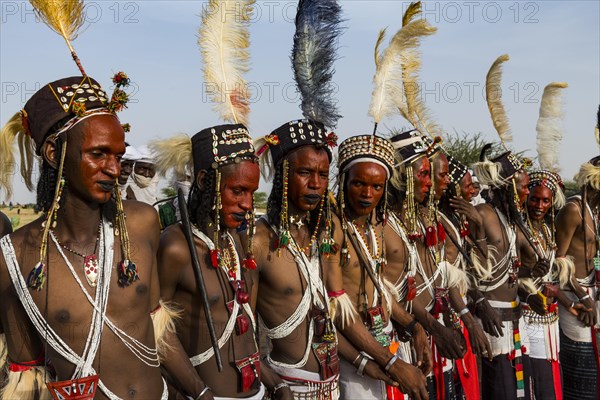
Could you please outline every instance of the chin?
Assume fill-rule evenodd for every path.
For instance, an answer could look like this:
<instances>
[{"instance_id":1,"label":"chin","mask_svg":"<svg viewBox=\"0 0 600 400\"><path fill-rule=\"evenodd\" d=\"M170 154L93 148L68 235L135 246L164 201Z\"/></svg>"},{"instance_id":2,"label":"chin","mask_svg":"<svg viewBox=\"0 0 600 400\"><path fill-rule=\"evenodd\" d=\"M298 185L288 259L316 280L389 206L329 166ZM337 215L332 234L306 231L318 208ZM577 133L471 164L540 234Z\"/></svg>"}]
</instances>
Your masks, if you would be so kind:
<instances>
[{"instance_id":1,"label":"chin","mask_svg":"<svg viewBox=\"0 0 600 400\"><path fill-rule=\"evenodd\" d=\"M242 225L243 221L238 221L232 218L226 218L223 222L223 226L228 229L236 229L240 227Z\"/></svg>"}]
</instances>

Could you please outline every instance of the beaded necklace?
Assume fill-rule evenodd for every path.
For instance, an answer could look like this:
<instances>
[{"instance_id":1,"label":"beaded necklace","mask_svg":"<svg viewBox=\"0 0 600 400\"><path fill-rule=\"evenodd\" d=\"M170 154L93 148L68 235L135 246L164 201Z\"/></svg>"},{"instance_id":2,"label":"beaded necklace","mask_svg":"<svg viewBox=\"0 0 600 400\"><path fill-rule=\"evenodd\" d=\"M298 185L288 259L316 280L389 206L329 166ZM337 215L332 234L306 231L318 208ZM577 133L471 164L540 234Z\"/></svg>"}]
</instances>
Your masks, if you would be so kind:
<instances>
[{"instance_id":1,"label":"beaded necklace","mask_svg":"<svg viewBox=\"0 0 600 400\"><path fill-rule=\"evenodd\" d=\"M54 230L52 228L50 231L52 235L60 246L71 253L76 255L84 259L83 268L87 282L90 287L96 287L98 274L98 259L96 255L98 244L100 237L102 226L102 219L99 224L98 233L95 242L93 253L86 255L80 253L70 248L59 241Z\"/></svg>"}]
</instances>

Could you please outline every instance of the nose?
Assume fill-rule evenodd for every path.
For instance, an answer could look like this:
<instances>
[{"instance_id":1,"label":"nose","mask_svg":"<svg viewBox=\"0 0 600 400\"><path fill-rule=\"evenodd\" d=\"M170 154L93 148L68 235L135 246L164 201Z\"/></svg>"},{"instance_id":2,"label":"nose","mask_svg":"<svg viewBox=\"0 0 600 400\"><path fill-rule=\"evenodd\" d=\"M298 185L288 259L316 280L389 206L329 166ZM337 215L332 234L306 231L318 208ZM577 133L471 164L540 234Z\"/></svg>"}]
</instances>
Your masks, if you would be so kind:
<instances>
[{"instance_id":1,"label":"nose","mask_svg":"<svg viewBox=\"0 0 600 400\"><path fill-rule=\"evenodd\" d=\"M116 157L108 157L104 170L106 174L115 179L120 175L121 168L121 164L120 163L117 159Z\"/></svg>"},{"instance_id":2,"label":"nose","mask_svg":"<svg viewBox=\"0 0 600 400\"><path fill-rule=\"evenodd\" d=\"M247 194L243 196L239 204L240 208L245 211L251 210L253 207L253 198L251 193L247 193Z\"/></svg>"},{"instance_id":3,"label":"nose","mask_svg":"<svg viewBox=\"0 0 600 400\"><path fill-rule=\"evenodd\" d=\"M321 177L319 173L312 173L308 182L308 186L310 189L317 190L321 189L326 183L327 180Z\"/></svg>"}]
</instances>

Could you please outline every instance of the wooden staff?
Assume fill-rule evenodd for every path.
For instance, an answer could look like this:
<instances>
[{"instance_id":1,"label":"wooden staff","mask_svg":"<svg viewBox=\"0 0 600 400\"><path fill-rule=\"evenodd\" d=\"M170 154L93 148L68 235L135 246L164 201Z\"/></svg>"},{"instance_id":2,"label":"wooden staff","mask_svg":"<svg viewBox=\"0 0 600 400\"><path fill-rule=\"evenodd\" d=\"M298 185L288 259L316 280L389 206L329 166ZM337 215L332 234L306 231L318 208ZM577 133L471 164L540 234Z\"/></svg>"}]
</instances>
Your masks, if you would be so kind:
<instances>
[{"instance_id":1,"label":"wooden staff","mask_svg":"<svg viewBox=\"0 0 600 400\"><path fill-rule=\"evenodd\" d=\"M211 342L213 349L219 373L223 369L221 356L217 338L208 300L205 284L197 254L192 232L185 196L181 188L178 191L178 204L181 216L183 231L187 241L195 274L196 282L200 292L206 320L209 331Z\"/></svg>"}]
</instances>

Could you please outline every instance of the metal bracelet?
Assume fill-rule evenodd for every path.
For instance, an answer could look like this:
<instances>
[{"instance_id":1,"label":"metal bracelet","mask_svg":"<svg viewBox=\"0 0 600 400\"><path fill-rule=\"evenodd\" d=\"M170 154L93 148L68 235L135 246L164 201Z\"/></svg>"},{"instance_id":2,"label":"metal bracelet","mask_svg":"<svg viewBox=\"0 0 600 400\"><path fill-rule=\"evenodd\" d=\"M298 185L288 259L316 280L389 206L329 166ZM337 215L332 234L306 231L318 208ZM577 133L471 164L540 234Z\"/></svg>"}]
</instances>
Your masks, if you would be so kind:
<instances>
[{"instance_id":1,"label":"metal bracelet","mask_svg":"<svg viewBox=\"0 0 600 400\"><path fill-rule=\"evenodd\" d=\"M195 400L197 400L201 399L202 396L206 394L206 392L210 391L211 390L209 386L205 386L205 387L196 398Z\"/></svg>"},{"instance_id":2,"label":"metal bracelet","mask_svg":"<svg viewBox=\"0 0 600 400\"><path fill-rule=\"evenodd\" d=\"M272 390L272 394L274 394L279 390L286 387L289 388L289 384L283 382L274 386Z\"/></svg>"},{"instance_id":3,"label":"metal bracelet","mask_svg":"<svg viewBox=\"0 0 600 400\"><path fill-rule=\"evenodd\" d=\"M364 375L364 369L366 365L369 360L369 358L362 354L361 353L362 359L356 372L357 375L362 376Z\"/></svg>"},{"instance_id":4,"label":"metal bracelet","mask_svg":"<svg viewBox=\"0 0 600 400\"><path fill-rule=\"evenodd\" d=\"M458 313L459 317L461 317L470 312L470 310L466 307L464 308Z\"/></svg>"},{"instance_id":5,"label":"metal bracelet","mask_svg":"<svg viewBox=\"0 0 600 400\"><path fill-rule=\"evenodd\" d=\"M586 294L586 295L580 298L579 299L580 303L581 302L585 300L590 299L590 295L588 294Z\"/></svg>"},{"instance_id":6,"label":"metal bracelet","mask_svg":"<svg viewBox=\"0 0 600 400\"><path fill-rule=\"evenodd\" d=\"M390 360L389 360L384 369L386 373L390 371L389 370L392 366L398 359L398 356L394 354Z\"/></svg>"}]
</instances>

